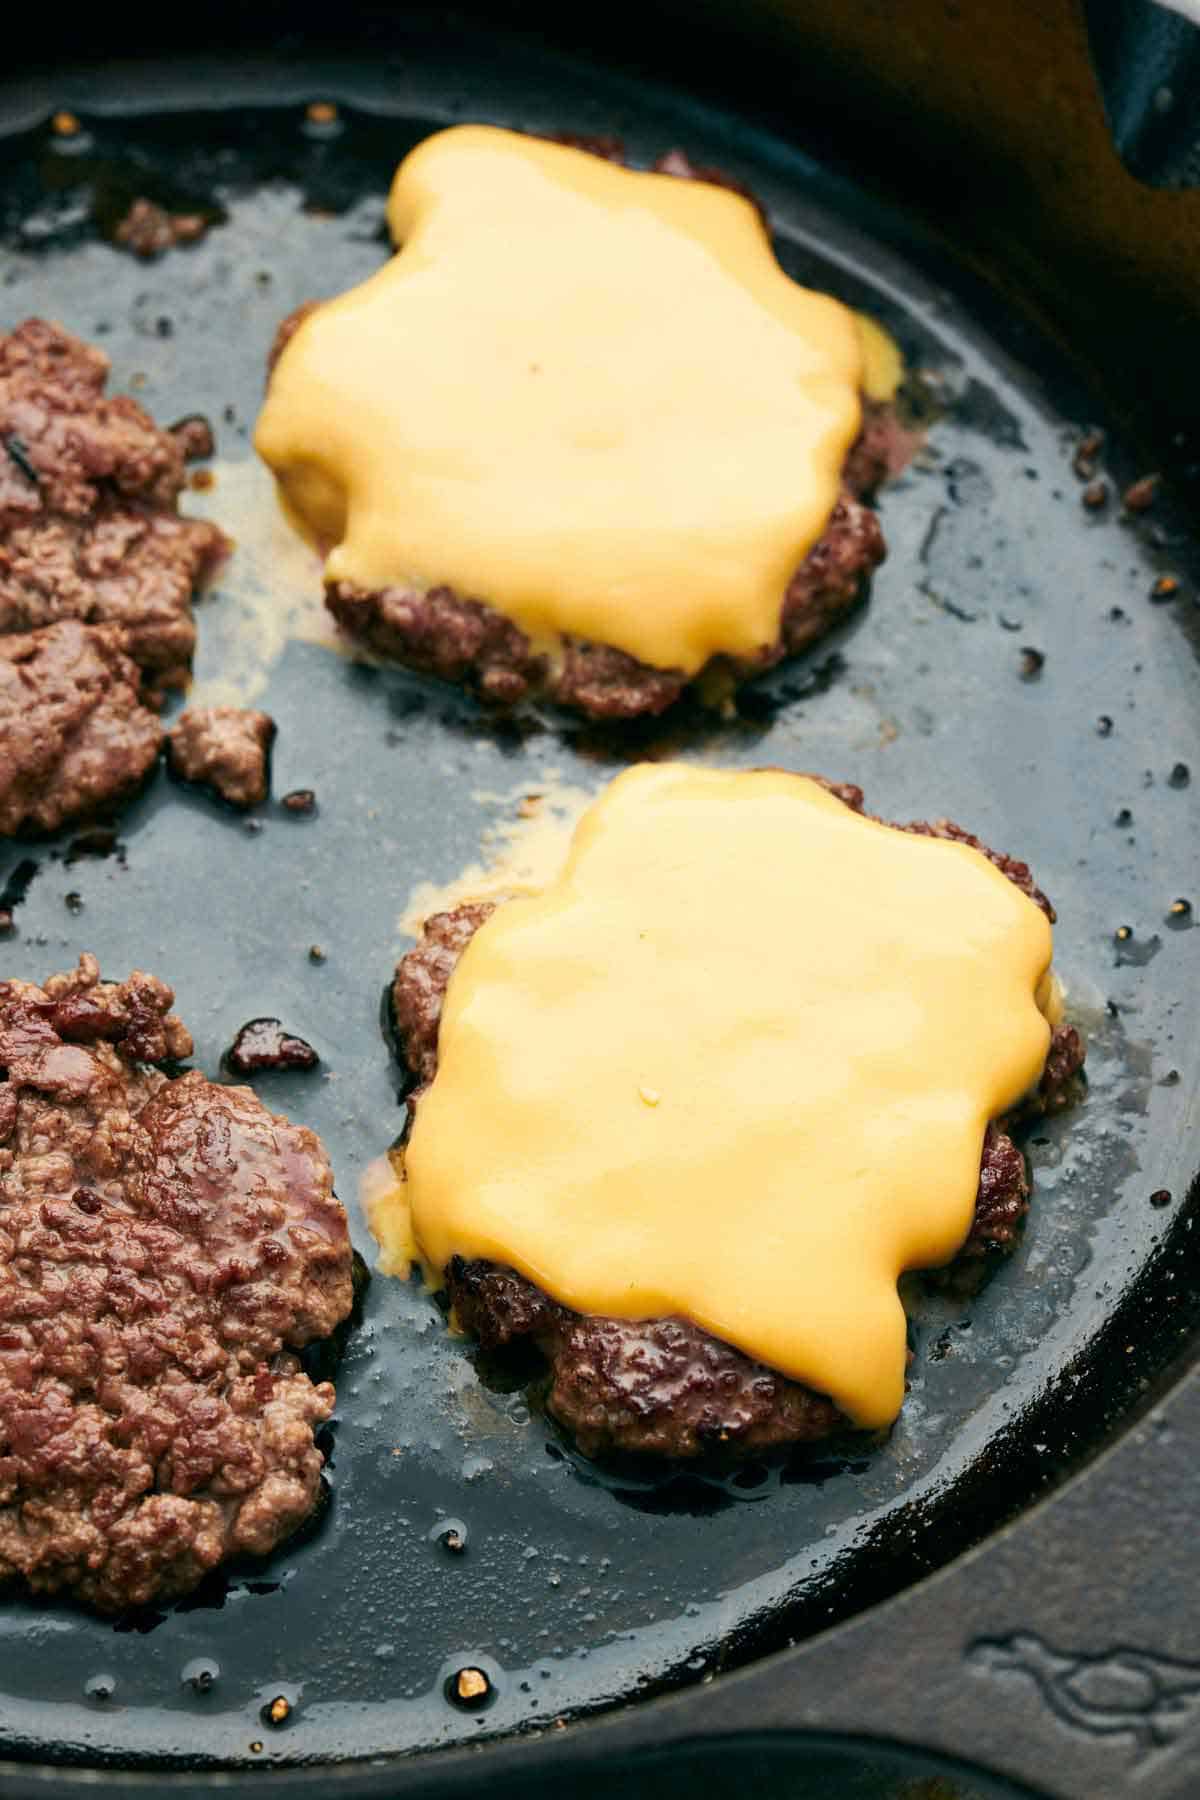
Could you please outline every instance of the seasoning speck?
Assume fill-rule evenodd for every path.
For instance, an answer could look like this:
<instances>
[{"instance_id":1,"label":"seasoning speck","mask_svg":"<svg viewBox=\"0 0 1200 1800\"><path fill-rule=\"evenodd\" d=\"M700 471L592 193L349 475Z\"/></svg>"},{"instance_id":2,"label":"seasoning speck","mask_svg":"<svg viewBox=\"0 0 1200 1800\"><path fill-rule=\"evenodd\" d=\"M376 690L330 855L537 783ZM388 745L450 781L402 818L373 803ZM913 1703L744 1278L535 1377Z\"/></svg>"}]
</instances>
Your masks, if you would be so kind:
<instances>
[{"instance_id":1,"label":"seasoning speck","mask_svg":"<svg viewBox=\"0 0 1200 1800\"><path fill-rule=\"evenodd\" d=\"M1099 510L1106 505L1108 498L1108 485L1103 479L1091 481L1083 490L1081 496L1082 503L1088 510Z\"/></svg>"},{"instance_id":2,"label":"seasoning speck","mask_svg":"<svg viewBox=\"0 0 1200 1800\"><path fill-rule=\"evenodd\" d=\"M310 788L299 788L291 791L283 796L281 804L289 812L298 816L309 816L316 812L316 792Z\"/></svg>"},{"instance_id":3,"label":"seasoning speck","mask_svg":"<svg viewBox=\"0 0 1200 1800\"><path fill-rule=\"evenodd\" d=\"M285 1696L279 1695L263 1706L261 1713L264 1722L276 1728L286 1723L291 1713L291 1704Z\"/></svg>"},{"instance_id":4,"label":"seasoning speck","mask_svg":"<svg viewBox=\"0 0 1200 1800\"><path fill-rule=\"evenodd\" d=\"M322 946L318 944L314 944L309 947L308 956L311 963L318 964L323 963L326 959L326 954Z\"/></svg>"},{"instance_id":5,"label":"seasoning speck","mask_svg":"<svg viewBox=\"0 0 1200 1800\"><path fill-rule=\"evenodd\" d=\"M1095 730L1099 736L1106 737L1112 734L1113 727L1113 721L1111 717L1107 715L1102 715L1097 718Z\"/></svg>"},{"instance_id":6,"label":"seasoning speck","mask_svg":"<svg viewBox=\"0 0 1200 1800\"><path fill-rule=\"evenodd\" d=\"M646 1084L640 1084L638 1090L640 1098L648 1107L656 1107L660 1104L662 1097L661 1091Z\"/></svg>"},{"instance_id":7,"label":"seasoning speck","mask_svg":"<svg viewBox=\"0 0 1200 1800\"><path fill-rule=\"evenodd\" d=\"M71 112L63 110L55 113L51 121L51 129L56 136L63 137L74 137L80 132L80 124L78 118Z\"/></svg>"},{"instance_id":8,"label":"seasoning speck","mask_svg":"<svg viewBox=\"0 0 1200 1800\"><path fill-rule=\"evenodd\" d=\"M1156 580L1152 587L1150 596L1153 601L1163 602L1171 599L1179 592L1180 582L1178 578L1172 575L1163 575Z\"/></svg>"},{"instance_id":9,"label":"seasoning speck","mask_svg":"<svg viewBox=\"0 0 1200 1800\"><path fill-rule=\"evenodd\" d=\"M321 125L328 125L334 123L338 117L338 109L335 103L324 101L314 101L309 104L306 110L306 116L310 124Z\"/></svg>"},{"instance_id":10,"label":"seasoning speck","mask_svg":"<svg viewBox=\"0 0 1200 1800\"><path fill-rule=\"evenodd\" d=\"M1020 678L1024 681L1031 681L1038 678L1045 663L1045 653L1032 646L1022 646L1020 654L1020 666L1019 670Z\"/></svg>"},{"instance_id":11,"label":"seasoning speck","mask_svg":"<svg viewBox=\"0 0 1200 1800\"><path fill-rule=\"evenodd\" d=\"M14 928L14 916L11 908L0 908L0 936L11 934Z\"/></svg>"},{"instance_id":12,"label":"seasoning speck","mask_svg":"<svg viewBox=\"0 0 1200 1800\"><path fill-rule=\"evenodd\" d=\"M1179 897L1171 903L1164 922L1170 930L1177 932L1189 930L1194 927L1193 909L1192 904L1187 898Z\"/></svg>"},{"instance_id":13,"label":"seasoning speck","mask_svg":"<svg viewBox=\"0 0 1200 1800\"><path fill-rule=\"evenodd\" d=\"M1162 1208L1167 1206L1171 1203L1172 1197L1170 1190L1162 1188L1150 1194L1150 1204L1156 1208Z\"/></svg>"},{"instance_id":14,"label":"seasoning speck","mask_svg":"<svg viewBox=\"0 0 1200 1800\"><path fill-rule=\"evenodd\" d=\"M484 1671L476 1667L465 1667L452 1676L447 1685L448 1695L454 1703L468 1710L475 1710L485 1705L492 1696L492 1688L488 1677Z\"/></svg>"},{"instance_id":15,"label":"seasoning speck","mask_svg":"<svg viewBox=\"0 0 1200 1800\"><path fill-rule=\"evenodd\" d=\"M1190 781L1190 771L1188 765L1182 762L1177 762L1172 768L1168 778L1168 785L1175 789L1187 788Z\"/></svg>"},{"instance_id":16,"label":"seasoning speck","mask_svg":"<svg viewBox=\"0 0 1200 1800\"><path fill-rule=\"evenodd\" d=\"M1114 935L1118 942L1127 942L1132 938L1133 934L1132 928L1127 925L1121 925L1117 929Z\"/></svg>"},{"instance_id":17,"label":"seasoning speck","mask_svg":"<svg viewBox=\"0 0 1200 1800\"><path fill-rule=\"evenodd\" d=\"M80 914L85 906L82 895L76 891L70 891L64 897L64 902L68 910L73 914Z\"/></svg>"}]
</instances>

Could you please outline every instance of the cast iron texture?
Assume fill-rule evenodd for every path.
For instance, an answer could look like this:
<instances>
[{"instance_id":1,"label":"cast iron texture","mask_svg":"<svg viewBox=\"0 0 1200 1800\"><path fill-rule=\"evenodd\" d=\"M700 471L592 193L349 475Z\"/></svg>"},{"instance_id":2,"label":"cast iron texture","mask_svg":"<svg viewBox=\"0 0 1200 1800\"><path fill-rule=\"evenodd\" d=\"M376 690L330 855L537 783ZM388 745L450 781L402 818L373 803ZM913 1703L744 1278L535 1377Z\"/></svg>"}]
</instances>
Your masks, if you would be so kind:
<instances>
[{"instance_id":1,"label":"cast iron texture","mask_svg":"<svg viewBox=\"0 0 1200 1800\"><path fill-rule=\"evenodd\" d=\"M731 726L691 720L617 739L543 716L517 729L414 677L357 667L305 642L286 648L258 699L279 721L274 793L313 786L314 818L268 809L259 833L163 781L121 821L119 856L67 864L63 845L9 850L4 872L37 861L3 970L36 977L93 947L109 971L145 964L172 980L208 1071L247 1016L275 1014L320 1050L322 1073L262 1080L261 1093L323 1133L364 1255L372 1249L355 1201L357 1173L402 1124L375 1018L410 884L449 876L476 854L481 827L548 775L595 785L633 755L671 752L728 764L780 763L860 780L884 815L948 814L1030 859L1059 906L1058 958L1090 1040L1088 1104L1037 1133L1035 1218L1017 1255L969 1307L914 1292L916 1363L902 1422L884 1447L853 1445L727 1479L603 1474L568 1454L520 1393L489 1386L418 1289L376 1276L341 1371L330 1512L307 1541L171 1610L105 1625L63 1607L10 1600L0 1617L1 1719L10 1754L32 1760L165 1767L375 1757L512 1733L710 1676L873 1605L977 1539L1088 1452L1190 1329L1194 1260L1186 1195L1196 1163L1184 1127L1195 1105L1196 940L1165 922L1195 876L1196 787L1172 771L1195 760L1194 567L1166 505L1140 523L1083 509L1071 459L1077 435L1107 412L1014 308L933 251L914 229L782 142L684 98L501 40L412 29L391 62L171 67L74 76L20 95L0 170L5 252L0 324L47 310L111 351L116 376L166 420L199 408L218 424L218 497L239 482L274 322L301 298L337 291L379 264L383 191L398 155L433 124L457 118L624 134L639 157L677 143L749 181L767 201L789 270L874 312L902 342L934 419L928 453L883 501L891 552L868 609L811 660L764 683ZM97 239L94 219L132 192L218 202L226 220L197 248L142 266ZM200 679L213 677L237 636L238 561L201 612ZM496 1700L476 1715L449 1706L444 1677L465 1662L490 1672ZM303 113L310 98L342 101L340 126L317 134ZM56 140L43 121L52 106L73 108L84 131ZM446 1519L466 1523L467 1553L453 1558L437 1540ZM1146 471L1115 443L1106 454L1118 485ZM259 1709L281 1693L292 1705L282 1730L262 1724ZM1164 572L1181 577L1176 601L1153 605L1151 584ZM701 1720L727 1684L697 1695Z\"/></svg>"}]
</instances>

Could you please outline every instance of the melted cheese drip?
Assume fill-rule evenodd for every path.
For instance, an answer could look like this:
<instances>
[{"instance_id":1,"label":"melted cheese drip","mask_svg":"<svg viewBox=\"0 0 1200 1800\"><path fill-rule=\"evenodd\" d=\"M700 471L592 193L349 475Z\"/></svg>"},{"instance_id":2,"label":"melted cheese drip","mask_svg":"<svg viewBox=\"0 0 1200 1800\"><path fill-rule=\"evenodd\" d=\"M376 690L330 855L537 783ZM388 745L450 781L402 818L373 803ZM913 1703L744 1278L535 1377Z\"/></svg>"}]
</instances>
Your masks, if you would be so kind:
<instances>
[{"instance_id":1,"label":"melted cheese drip","mask_svg":"<svg viewBox=\"0 0 1200 1800\"><path fill-rule=\"evenodd\" d=\"M405 1159L414 1232L424 1258L440 1270L454 1253L512 1266L577 1311L634 1318L678 1314L835 1400L858 1425L877 1428L895 1417L903 1395L906 1326L896 1284L902 1270L946 1262L963 1243L973 1215L984 1129L1038 1078L1050 1033L1037 1001L1052 953L1044 914L973 848L902 833L857 816L812 780L778 771L723 772L660 764L626 771L583 816L562 874L544 894L507 902L475 934L451 979L441 1025L439 1071L419 1107Z\"/></svg>"},{"instance_id":2,"label":"melted cheese drip","mask_svg":"<svg viewBox=\"0 0 1200 1800\"><path fill-rule=\"evenodd\" d=\"M462 126L433 135L403 161L392 188L387 218L400 252L369 281L320 307L298 329L276 366L255 443L310 529L333 544L325 576L369 588L451 586L463 595L487 599L541 644L568 633L614 645L650 664L696 672L715 653L746 655L776 640L786 583L824 527L839 492L841 463L859 425L864 348L855 316L831 298L802 289L780 270L755 207L738 195L708 184L623 169L587 153L488 127Z\"/></svg>"}]
</instances>

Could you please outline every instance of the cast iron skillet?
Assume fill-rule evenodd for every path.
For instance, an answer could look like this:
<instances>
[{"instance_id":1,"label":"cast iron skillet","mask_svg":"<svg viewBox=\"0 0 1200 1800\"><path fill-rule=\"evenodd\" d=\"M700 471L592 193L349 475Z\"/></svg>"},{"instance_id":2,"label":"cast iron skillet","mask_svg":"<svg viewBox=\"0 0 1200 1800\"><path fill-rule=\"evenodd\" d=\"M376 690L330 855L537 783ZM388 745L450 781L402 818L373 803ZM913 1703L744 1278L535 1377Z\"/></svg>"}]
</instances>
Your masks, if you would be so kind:
<instances>
[{"instance_id":1,"label":"cast iron skillet","mask_svg":"<svg viewBox=\"0 0 1200 1800\"><path fill-rule=\"evenodd\" d=\"M931 422L928 450L882 501L891 552L868 607L843 632L748 694L736 725L684 719L615 738L550 715L508 723L417 677L360 667L298 641L273 664L263 701L280 724L273 789L316 788L315 819L268 807L258 832L163 780L123 816L111 855L78 856L72 840L5 851L0 882L20 902L4 972L37 978L92 948L110 972L147 965L172 980L208 1071L245 1017L269 1011L319 1046L324 1073L262 1080L263 1097L321 1131L368 1261L356 1176L403 1122L376 1014L410 885L448 877L476 854L483 825L549 775L594 786L635 755L674 753L734 765L777 763L859 780L885 816L950 815L1030 860L1060 909L1057 958L1090 1043L1088 1102L1034 1137L1035 1210L1021 1249L969 1304L912 1288L915 1356L911 1396L887 1444L853 1442L731 1475L599 1470L573 1455L524 1395L453 1342L421 1290L376 1275L342 1359L327 1512L267 1565L235 1569L175 1608L102 1623L65 1606L10 1599L0 1615L0 1710L11 1792L74 1791L75 1771L144 1770L154 1789L242 1788L242 1767L296 1792L451 1792L466 1780L586 1779L587 1767L671 1792L697 1765L638 1760L649 1746L784 1727L893 1739L980 1763L1051 1792L1183 1791L1200 1673L1172 1609L1190 1568L1175 1545L1174 1581L1131 1588L1151 1551L1127 1514L1140 1472L1164 1459L1156 1516L1170 1519L1172 1455L1186 1491L1188 1390L1055 1500L947 1574L881 1604L988 1533L1096 1449L1186 1346L1194 1321L1193 1173L1198 973L1188 914L1170 911L1195 885L1195 557L1167 499L1145 521L1083 508L1071 455L1083 429L1129 414L1130 395L1090 383L1019 305L956 261L915 221L848 177L831 140L766 130L730 82L726 106L473 22L406 15L360 49L84 67L11 85L0 98L0 207L5 239L0 327L42 311L107 347L118 387L132 384L160 419L202 409L219 428L219 495L239 478L274 322L300 299L338 291L379 264L383 194L394 163L427 130L456 118L623 134L639 159L676 143L748 181L767 203L785 267L879 317L916 370L909 399ZM787 1774L797 1792L894 1793L916 1766L892 1751L781 1736L702 1755L714 1785ZM217 208L223 221L199 247L142 266L103 239L133 194ZM200 679L221 668L237 637L238 560L201 611ZM447 1699L447 1678L467 1663L489 1674L491 1704L467 1713ZM1151 465L1117 433L1104 454L1114 493ZM672 1687L684 1691L575 1731L554 1726ZM451 1519L465 1527L466 1553L452 1557L441 1542ZM332 129L307 118L314 98L340 104ZM83 130L56 138L47 119L67 107ZM1181 581L1168 605L1148 597L1166 573ZM451 1750L490 1741L486 1765Z\"/></svg>"}]
</instances>

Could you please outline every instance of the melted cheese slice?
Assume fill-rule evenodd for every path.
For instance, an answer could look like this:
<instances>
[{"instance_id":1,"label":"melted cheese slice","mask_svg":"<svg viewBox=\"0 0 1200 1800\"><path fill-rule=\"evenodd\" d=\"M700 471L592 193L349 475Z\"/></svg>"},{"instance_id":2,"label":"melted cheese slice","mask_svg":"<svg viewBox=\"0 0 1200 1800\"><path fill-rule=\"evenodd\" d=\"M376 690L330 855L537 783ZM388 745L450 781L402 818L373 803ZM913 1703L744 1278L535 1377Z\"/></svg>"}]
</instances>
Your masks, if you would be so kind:
<instances>
[{"instance_id":1,"label":"melted cheese slice","mask_svg":"<svg viewBox=\"0 0 1200 1800\"><path fill-rule=\"evenodd\" d=\"M561 876L543 894L503 904L473 937L450 981L441 1025L438 1074L419 1105L405 1160L416 1242L436 1270L454 1254L511 1265L574 1310L629 1318L678 1314L835 1400L858 1425L880 1427L896 1417L903 1395L906 1325L896 1285L902 1270L946 1262L963 1243L973 1217L984 1129L1039 1077L1050 1033L1038 1001L1053 947L1046 916L973 848L910 835L859 817L814 781L780 771L724 772L661 764L624 772L580 820Z\"/></svg>"},{"instance_id":2,"label":"melted cheese slice","mask_svg":"<svg viewBox=\"0 0 1200 1800\"><path fill-rule=\"evenodd\" d=\"M278 362L255 437L293 512L330 543L325 577L369 588L451 586L462 595L487 600L544 645L566 633L614 645L650 664L696 672L715 653L746 655L778 640L782 599L790 577L824 528L839 491L841 464L859 426L864 347L856 317L833 299L802 289L779 269L757 210L741 196L705 183L622 169L588 153L488 127L462 126L433 135L403 161L392 188L387 219L401 251L369 281L320 307L298 329Z\"/></svg>"}]
</instances>

